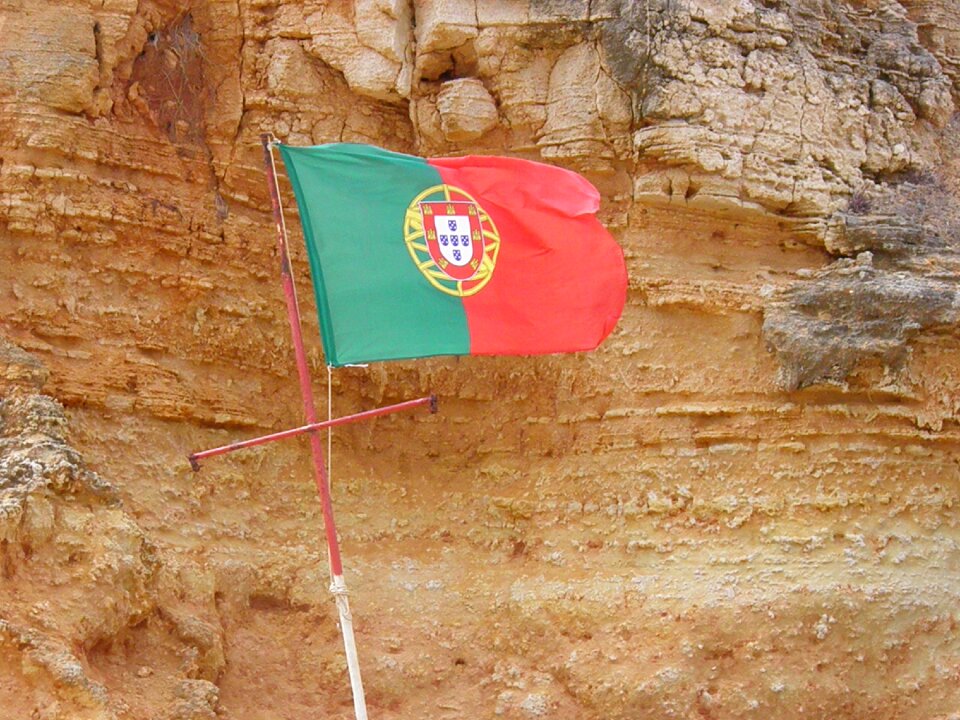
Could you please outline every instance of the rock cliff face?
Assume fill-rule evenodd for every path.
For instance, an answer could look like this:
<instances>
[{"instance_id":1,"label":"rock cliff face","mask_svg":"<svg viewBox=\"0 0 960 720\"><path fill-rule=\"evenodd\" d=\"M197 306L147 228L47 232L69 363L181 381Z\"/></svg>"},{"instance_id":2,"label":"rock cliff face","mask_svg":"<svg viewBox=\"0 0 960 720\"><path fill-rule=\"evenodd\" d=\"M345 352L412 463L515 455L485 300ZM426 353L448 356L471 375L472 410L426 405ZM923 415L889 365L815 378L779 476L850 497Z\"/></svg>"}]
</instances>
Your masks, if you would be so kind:
<instances>
[{"instance_id":1,"label":"rock cliff face","mask_svg":"<svg viewBox=\"0 0 960 720\"><path fill-rule=\"evenodd\" d=\"M500 153L559 163L585 173L603 193L602 218L623 246L630 276L628 306L616 333L595 353L568 357L440 359L337 370L331 377L334 415L436 391L442 414L397 416L338 431L333 440L333 486L372 718L949 718L960 710L960 515L960 367L957 281L960 274L960 11L951 0L413 0L0 0L0 396L0 702L10 717L61 719L353 717L304 443L293 441L215 460L194 476L183 458L188 451L300 423L300 413L258 142L265 130L294 145L354 140L423 155ZM318 397L328 389L310 299L302 296ZM285 183L298 282L305 296L309 274Z\"/></svg>"}]
</instances>

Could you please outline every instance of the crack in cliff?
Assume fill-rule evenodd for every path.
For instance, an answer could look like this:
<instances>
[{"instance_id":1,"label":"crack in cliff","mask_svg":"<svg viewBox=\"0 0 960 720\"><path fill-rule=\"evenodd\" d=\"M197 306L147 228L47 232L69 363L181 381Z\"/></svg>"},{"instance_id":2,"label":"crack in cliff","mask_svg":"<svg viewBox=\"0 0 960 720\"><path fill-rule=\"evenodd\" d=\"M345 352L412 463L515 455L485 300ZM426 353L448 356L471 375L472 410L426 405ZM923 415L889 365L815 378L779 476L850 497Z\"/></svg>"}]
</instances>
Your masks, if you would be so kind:
<instances>
[{"instance_id":1,"label":"crack in cliff","mask_svg":"<svg viewBox=\"0 0 960 720\"><path fill-rule=\"evenodd\" d=\"M106 75L106 64L104 56L103 41L100 22L98 21L93 24L93 29L95 49L95 57L98 68L98 81L95 90L102 89L107 87L105 75Z\"/></svg>"},{"instance_id":2,"label":"crack in cliff","mask_svg":"<svg viewBox=\"0 0 960 720\"><path fill-rule=\"evenodd\" d=\"M234 164L236 160L236 153L241 144L240 140L243 129L243 119L248 109L246 90L243 81L245 69L247 40L246 25L241 5L241 0L236 0L236 14L240 37L239 60L237 70L236 80L240 95L240 116L236 124L232 138L229 142L230 152L230 159L229 164ZM217 176L215 168L211 167L215 180L216 198L222 198L219 185L220 180ZM227 219L225 212L221 220ZM221 214L218 206L218 215Z\"/></svg>"}]
</instances>

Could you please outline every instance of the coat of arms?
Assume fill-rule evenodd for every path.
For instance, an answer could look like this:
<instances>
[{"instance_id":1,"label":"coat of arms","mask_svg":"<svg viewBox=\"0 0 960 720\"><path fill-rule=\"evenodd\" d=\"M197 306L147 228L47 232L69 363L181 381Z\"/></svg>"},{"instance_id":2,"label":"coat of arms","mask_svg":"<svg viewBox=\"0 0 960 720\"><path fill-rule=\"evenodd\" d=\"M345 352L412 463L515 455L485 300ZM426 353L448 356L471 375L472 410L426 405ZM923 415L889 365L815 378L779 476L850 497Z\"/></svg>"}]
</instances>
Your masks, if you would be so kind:
<instances>
[{"instance_id":1,"label":"coat of arms","mask_svg":"<svg viewBox=\"0 0 960 720\"><path fill-rule=\"evenodd\" d=\"M411 202L407 210L404 227L407 247L418 268L433 286L449 294L460 296L472 295L484 287L492 275L499 249L499 235L489 216L473 198L463 191L449 185L439 185L424 191Z\"/></svg>"}]
</instances>

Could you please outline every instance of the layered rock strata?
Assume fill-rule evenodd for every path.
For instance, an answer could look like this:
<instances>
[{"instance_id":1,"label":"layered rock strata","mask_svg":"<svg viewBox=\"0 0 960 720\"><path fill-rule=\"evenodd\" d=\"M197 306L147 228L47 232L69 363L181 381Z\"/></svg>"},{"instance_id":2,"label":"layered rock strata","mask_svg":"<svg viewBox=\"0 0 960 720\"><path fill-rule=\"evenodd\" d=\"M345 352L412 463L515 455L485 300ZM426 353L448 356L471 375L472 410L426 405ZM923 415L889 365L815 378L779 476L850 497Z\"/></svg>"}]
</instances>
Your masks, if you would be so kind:
<instances>
[{"instance_id":1,"label":"layered rock strata","mask_svg":"<svg viewBox=\"0 0 960 720\"><path fill-rule=\"evenodd\" d=\"M438 359L339 370L331 375L334 415L436 391L442 414L392 417L338 431L333 442L333 483L372 718L949 717L958 709L958 478L957 119L960 26L952 2L870 0L623 0L567 1L73 0L63 3L0 0L0 333L0 470L0 700L19 718L349 718L352 712L304 444L294 441L211 462L196 476L183 459L190 451L301 422L258 137L269 130L288 143L368 142L425 156L496 152L561 164L587 174L603 193L602 218L623 246L630 277L628 305L618 329L598 352L570 357ZM328 389L289 186L283 185L318 397Z\"/></svg>"}]
</instances>

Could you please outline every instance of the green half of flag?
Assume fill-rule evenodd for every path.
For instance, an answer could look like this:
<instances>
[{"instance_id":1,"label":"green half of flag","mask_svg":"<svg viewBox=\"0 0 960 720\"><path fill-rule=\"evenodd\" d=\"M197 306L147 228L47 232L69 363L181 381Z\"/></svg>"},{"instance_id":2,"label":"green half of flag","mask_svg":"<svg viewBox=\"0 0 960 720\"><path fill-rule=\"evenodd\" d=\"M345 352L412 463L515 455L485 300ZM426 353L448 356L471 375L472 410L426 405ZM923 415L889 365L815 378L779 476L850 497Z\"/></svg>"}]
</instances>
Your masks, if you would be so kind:
<instances>
[{"instance_id":1,"label":"green half of flag","mask_svg":"<svg viewBox=\"0 0 960 720\"><path fill-rule=\"evenodd\" d=\"M302 148L279 146L297 201L309 256L326 358L330 365L442 355L491 354L540 354L593 349L611 332L622 310L627 289L622 250L595 217L600 196L590 183L575 173L541 163L498 157L424 159L351 143Z\"/></svg>"}]
</instances>

